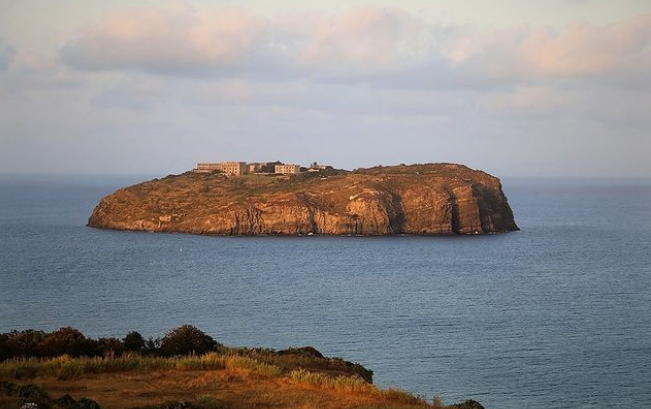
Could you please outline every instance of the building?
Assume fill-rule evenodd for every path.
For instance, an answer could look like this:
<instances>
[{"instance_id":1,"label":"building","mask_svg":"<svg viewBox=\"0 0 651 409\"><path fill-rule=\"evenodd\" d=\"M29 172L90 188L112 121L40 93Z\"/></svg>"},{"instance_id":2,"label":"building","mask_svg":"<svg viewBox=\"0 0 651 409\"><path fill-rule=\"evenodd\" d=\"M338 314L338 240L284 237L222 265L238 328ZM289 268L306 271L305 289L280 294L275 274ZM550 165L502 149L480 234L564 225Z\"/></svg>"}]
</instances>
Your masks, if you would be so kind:
<instances>
[{"instance_id":1,"label":"building","mask_svg":"<svg viewBox=\"0 0 651 409\"><path fill-rule=\"evenodd\" d=\"M256 163L248 163L247 165L248 173L260 173L267 167L267 163L263 162L260 162Z\"/></svg>"},{"instance_id":2,"label":"building","mask_svg":"<svg viewBox=\"0 0 651 409\"><path fill-rule=\"evenodd\" d=\"M192 171L202 173L207 173L212 172L216 170L223 172L222 173L239 176L248 173L248 169L245 162L222 162L218 163L198 163L196 168Z\"/></svg>"},{"instance_id":3,"label":"building","mask_svg":"<svg viewBox=\"0 0 651 409\"><path fill-rule=\"evenodd\" d=\"M310 166L307 171L310 172L318 172L322 170L325 170L327 166L325 165L318 164L317 162L313 162Z\"/></svg>"},{"instance_id":4,"label":"building","mask_svg":"<svg viewBox=\"0 0 651 409\"><path fill-rule=\"evenodd\" d=\"M274 168L274 172L277 174L295 174L300 173L300 165L290 164L277 164Z\"/></svg>"}]
</instances>

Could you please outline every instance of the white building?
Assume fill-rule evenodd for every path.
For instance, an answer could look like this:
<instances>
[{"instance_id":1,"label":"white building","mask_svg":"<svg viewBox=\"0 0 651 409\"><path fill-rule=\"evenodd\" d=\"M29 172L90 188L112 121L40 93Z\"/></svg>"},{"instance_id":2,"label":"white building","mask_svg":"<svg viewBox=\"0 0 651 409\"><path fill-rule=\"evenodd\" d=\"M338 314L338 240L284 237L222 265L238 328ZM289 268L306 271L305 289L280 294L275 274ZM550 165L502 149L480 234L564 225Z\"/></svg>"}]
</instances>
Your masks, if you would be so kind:
<instances>
[{"instance_id":1,"label":"white building","mask_svg":"<svg viewBox=\"0 0 651 409\"><path fill-rule=\"evenodd\" d=\"M274 170L275 174L295 174L300 173L300 165L290 164L282 164L278 165L275 165Z\"/></svg>"},{"instance_id":2,"label":"white building","mask_svg":"<svg viewBox=\"0 0 651 409\"><path fill-rule=\"evenodd\" d=\"M220 163L198 163L196 168L194 170L195 172L204 173L208 173L213 171L218 170L226 174L235 175L242 175L248 173L248 170L245 162L222 162Z\"/></svg>"}]
</instances>

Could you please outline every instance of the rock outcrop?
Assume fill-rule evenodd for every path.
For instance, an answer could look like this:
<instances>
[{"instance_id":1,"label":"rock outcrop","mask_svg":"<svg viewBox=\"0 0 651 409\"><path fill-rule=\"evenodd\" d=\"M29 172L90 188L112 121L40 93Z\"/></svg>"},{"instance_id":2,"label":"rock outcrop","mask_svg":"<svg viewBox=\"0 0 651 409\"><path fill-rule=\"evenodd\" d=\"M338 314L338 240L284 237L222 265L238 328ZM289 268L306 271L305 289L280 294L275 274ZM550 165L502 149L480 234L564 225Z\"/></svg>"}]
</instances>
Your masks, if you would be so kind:
<instances>
[{"instance_id":1,"label":"rock outcrop","mask_svg":"<svg viewBox=\"0 0 651 409\"><path fill-rule=\"evenodd\" d=\"M518 230L499 179L486 173L455 164L408 165L381 167L351 171L326 170L289 176L273 175L251 175L232 177L221 174L186 173L178 176L173 175L121 189L101 200L89 218L88 225L96 228L225 235L385 235L394 234L439 235L493 233Z\"/></svg>"}]
</instances>

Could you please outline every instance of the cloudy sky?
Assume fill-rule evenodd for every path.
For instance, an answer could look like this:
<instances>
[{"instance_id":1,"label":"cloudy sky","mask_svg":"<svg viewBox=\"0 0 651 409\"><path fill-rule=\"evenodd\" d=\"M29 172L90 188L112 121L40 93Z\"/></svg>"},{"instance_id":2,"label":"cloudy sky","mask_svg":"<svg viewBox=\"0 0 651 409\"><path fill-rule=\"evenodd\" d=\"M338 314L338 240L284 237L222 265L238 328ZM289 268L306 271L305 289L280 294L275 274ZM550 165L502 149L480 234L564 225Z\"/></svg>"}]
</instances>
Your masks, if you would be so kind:
<instances>
[{"instance_id":1,"label":"cloudy sky","mask_svg":"<svg viewBox=\"0 0 651 409\"><path fill-rule=\"evenodd\" d=\"M379 164L457 162L504 177L651 177L651 0L493 0L442 1L436 0L299 1L243 0L234 1L62 0L0 0L0 173L168 174L188 170L198 161L244 160L249 161L280 160L305 164L315 160L348 169Z\"/></svg>"}]
</instances>

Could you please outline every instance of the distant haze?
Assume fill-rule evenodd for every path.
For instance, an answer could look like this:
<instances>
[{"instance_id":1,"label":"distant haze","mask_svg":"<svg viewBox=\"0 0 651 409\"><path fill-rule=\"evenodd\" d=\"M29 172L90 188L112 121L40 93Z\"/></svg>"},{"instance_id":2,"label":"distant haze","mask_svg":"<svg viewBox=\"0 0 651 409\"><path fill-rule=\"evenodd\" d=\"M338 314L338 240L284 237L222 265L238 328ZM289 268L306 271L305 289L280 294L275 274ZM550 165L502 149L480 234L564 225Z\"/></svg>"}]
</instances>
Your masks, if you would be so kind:
<instances>
[{"instance_id":1,"label":"distant haze","mask_svg":"<svg viewBox=\"0 0 651 409\"><path fill-rule=\"evenodd\" d=\"M439 162L457 162L504 177L651 177L651 1L553 0L543 2L506 0L453 2L416 0L302 2L298 1L199 1L0 0L0 173L165 174L186 171L200 161L282 161L306 165L314 161L348 169L384 164Z\"/></svg>"}]
</instances>

